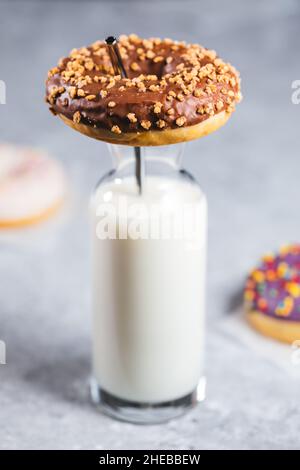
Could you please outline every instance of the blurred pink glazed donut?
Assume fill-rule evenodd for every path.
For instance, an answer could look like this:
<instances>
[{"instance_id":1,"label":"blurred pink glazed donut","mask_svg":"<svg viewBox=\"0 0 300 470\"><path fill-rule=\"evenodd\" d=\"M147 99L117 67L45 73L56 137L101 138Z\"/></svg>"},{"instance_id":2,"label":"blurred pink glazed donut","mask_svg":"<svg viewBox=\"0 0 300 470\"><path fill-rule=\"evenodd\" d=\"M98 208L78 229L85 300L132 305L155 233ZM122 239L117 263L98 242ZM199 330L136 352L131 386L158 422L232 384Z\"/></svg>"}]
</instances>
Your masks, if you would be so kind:
<instances>
[{"instance_id":1,"label":"blurred pink glazed donut","mask_svg":"<svg viewBox=\"0 0 300 470\"><path fill-rule=\"evenodd\" d=\"M59 163L46 155L43 151L6 144L0 144L0 227L16 227L34 223L46 218L52 214L61 204L63 200L65 189L65 181L63 169Z\"/></svg>"}]
</instances>

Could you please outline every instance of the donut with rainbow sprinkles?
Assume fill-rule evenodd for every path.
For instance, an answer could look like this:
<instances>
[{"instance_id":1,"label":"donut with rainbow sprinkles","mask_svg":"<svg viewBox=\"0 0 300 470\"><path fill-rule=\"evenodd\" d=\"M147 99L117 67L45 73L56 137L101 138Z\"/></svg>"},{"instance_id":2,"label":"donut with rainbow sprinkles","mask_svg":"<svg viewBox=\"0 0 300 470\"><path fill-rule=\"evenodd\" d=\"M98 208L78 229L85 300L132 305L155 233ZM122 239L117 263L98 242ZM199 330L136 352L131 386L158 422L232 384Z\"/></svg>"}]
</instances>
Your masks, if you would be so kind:
<instances>
[{"instance_id":1,"label":"donut with rainbow sprinkles","mask_svg":"<svg viewBox=\"0 0 300 470\"><path fill-rule=\"evenodd\" d=\"M272 253L264 255L257 267L251 271L246 281L244 292L244 305L249 323L257 330L265 335L281 341L291 343L296 340L300 340L300 244L292 244L281 247L278 253Z\"/></svg>"}]
</instances>

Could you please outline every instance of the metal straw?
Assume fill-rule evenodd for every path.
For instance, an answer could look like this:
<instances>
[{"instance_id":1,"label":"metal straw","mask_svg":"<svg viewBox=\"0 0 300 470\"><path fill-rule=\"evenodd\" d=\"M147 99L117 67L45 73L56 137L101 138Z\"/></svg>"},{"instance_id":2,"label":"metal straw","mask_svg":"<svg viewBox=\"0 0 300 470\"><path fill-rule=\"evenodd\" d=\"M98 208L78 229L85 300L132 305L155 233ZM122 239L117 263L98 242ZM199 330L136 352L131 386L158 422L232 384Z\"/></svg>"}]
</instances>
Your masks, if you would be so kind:
<instances>
[{"instance_id":1,"label":"metal straw","mask_svg":"<svg viewBox=\"0 0 300 470\"><path fill-rule=\"evenodd\" d=\"M124 78L128 78L121 56L118 45L117 39L113 36L108 36L105 41L107 45L113 69L115 74L120 75ZM139 190L139 194L143 193L142 192L144 173L144 162L141 153L141 147L134 147L135 165L135 174Z\"/></svg>"}]
</instances>

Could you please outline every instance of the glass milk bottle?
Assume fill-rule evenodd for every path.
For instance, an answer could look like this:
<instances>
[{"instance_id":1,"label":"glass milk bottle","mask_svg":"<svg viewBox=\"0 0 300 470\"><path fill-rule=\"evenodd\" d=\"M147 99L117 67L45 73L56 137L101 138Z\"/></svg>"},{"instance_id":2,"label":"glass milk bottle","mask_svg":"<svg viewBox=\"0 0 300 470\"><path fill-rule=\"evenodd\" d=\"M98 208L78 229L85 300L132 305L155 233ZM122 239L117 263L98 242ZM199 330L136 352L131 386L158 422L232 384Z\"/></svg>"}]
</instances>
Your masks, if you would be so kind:
<instances>
[{"instance_id":1,"label":"glass milk bottle","mask_svg":"<svg viewBox=\"0 0 300 470\"><path fill-rule=\"evenodd\" d=\"M181 168L183 144L161 147L146 147L141 149L145 172L140 192L135 175L135 161L133 148L114 145L109 146L115 165L114 169L101 179L92 196L91 209L93 248L92 253L93 275L93 375L91 390L93 400L99 404L104 412L122 420L143 423L155 423L176 417L204 397L205 379L203 374L205 277L207 210L206 198L192 176Z\"/></svg>"}]
</instances>

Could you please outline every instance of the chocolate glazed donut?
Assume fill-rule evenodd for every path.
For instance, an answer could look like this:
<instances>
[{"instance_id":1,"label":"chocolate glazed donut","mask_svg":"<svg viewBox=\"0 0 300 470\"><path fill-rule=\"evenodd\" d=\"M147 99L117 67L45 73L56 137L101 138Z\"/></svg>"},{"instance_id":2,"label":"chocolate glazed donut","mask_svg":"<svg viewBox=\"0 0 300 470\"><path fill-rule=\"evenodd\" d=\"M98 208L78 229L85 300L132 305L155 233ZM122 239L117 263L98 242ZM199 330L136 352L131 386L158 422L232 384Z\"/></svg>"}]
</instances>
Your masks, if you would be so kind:
<instances>
[{"instance_id":1,"label":"chocolate glazed donut","mask_svg":"<svg viewBox=\"0 0 300 470\"><path fill-rule=\"evenodd\" d=\"M120 37L119 46L122 59L128 78L115 76L105 42L98 41L88 47L73 50L67 58L61 59L58 65L49 71L46 83L46 98L52 112L59 115L69 126L91 137L108 142L137 146L170 144L198 138L215 130L225 123L234 110L235 104L241 100L239 73L230 65L223 62L214 51L208 50L198 45L158 38L142 39L134 35Z\"/></svg>"}]
</instances>

